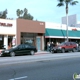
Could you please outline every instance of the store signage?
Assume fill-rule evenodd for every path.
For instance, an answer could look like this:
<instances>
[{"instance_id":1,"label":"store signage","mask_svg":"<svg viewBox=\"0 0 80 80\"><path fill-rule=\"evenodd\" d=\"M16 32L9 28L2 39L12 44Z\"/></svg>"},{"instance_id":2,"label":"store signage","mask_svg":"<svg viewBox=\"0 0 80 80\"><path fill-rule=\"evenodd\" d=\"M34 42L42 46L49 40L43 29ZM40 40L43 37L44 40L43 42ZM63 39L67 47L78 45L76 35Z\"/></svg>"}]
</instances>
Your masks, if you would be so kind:
<instances>
[{"instance_id":1,"label":"store signage","mask_svg":"<svg viewBox=\"0 0 80 80\"><path fill-rule=\"evenodd\" d=\"M10 23L4 23L0 22L0 26L10 27L14 26Z\"/></svg>"},{"instance_id":2,"label":"store signage","mask_svg":"<svg viewBox=\"0 0 80 80\"><path fill-rule=\"evenodd\" d=\"M78 30L75 28L71 30L76 31Z\"/></svg>"}]
</instances>

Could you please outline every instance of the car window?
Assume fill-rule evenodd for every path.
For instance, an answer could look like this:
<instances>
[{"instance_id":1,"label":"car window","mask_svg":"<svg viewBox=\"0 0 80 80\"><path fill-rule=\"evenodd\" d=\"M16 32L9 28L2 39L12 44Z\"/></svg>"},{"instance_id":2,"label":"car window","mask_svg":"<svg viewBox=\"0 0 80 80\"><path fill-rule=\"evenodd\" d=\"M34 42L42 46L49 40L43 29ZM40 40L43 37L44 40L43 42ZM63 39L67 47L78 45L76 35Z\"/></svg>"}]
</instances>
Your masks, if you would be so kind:
<instances>
[{"instance_id":1,"label":"car window","mask_svg":"<svg viewBox=\"0 0 80 80\"><path fill-rule=\"evenodd\" d=\"M30 48L32 47L28 44L23 45L26 47L24 48Z\"/></svg>"},{"instance_id":2,"label":"car window","mask_svg":"<svg viewBox=\"0 0 80 80\"><path fill-rule=\"evenodd\" d=\"M29 45L25 45L25 48L29 48Z\"/></svg>"},{"instance_id":3,"label":"car window","mask_svg":"<svg viewBox=\"0 0 80 80\"><path fill-rule=\"evenodd\" d=\"M24 49L24 45L19 45L18 48L20 49Z\"/></svg>"},{"instance_id":4,"label":"car window","mask_svg":"<svg viewBox=\"0 0 80 80\"><path fill-rule=\"evenodd\" d=\"M68 42L64 43L68 46L71 44Z\"/></svg>"},{"instance_id":5,"label":"car window","mask_svg":"<svg viewBox=\"0 0 80 80\"><path fill-rule=\"evenodd\" d=\"M71 42L69 43L72 45L75 43Z\"/></svg>"},{"instance_id":6,"label":"car window","mask_svg":"<svg viewBox=\"0 0 80 80\"><path fill-rule=\"evenodd\" d=\"M30 45L25 45L25 48L34 48L34 46Z\"/></svg>"},{"instance_id":7,"label":"car window","mask_svg":"<svg viewBox=\"0 0 80 80\"><path fill-rule=\"evenodd\" d=\"M76 43L74 42L70 42L71 45L76 45Z\"/></svg>"}]
</instances>

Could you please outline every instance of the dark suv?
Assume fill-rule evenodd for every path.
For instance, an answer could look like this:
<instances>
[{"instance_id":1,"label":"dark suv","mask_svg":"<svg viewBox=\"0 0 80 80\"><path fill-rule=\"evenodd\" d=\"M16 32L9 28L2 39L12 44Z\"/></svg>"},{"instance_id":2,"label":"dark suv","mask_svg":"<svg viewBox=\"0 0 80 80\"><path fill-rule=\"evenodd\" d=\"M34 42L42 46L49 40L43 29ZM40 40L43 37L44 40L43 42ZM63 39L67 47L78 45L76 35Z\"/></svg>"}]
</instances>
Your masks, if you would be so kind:
<instances>
[{"instance_id":1,"label":"dark suv","mask_svg":"<svg viewBox=\"0 0 80 80\"><path fill-rule=\"evenodd\" d=\"M53 47L52 52L52 53L56 52L60 52L59 51L63 53L67 51L71 51L75 52L77 49L77 44L74 42L63 42L57 46Z\"/></svg>"}]
</instances>

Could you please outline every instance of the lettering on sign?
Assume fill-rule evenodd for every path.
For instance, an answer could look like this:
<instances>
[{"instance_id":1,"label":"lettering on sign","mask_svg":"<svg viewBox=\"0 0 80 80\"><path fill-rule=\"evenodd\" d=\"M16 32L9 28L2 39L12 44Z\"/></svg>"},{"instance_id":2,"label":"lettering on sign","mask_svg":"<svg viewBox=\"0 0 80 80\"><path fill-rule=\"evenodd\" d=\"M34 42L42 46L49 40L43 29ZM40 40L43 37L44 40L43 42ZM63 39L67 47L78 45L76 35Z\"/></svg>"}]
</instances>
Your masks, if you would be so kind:
<instances>
[{"instance_id":1,"label":"lettering on sign","mask_svg":"<svg viewBox=\"0 0 80 80\"><path fill-rule=\"evenodd\" d=\"M71 30L76 31L78 30L75 28Z\"/></svg>"},{"instance_id":2,"label":"lettering on sign","mask_svg":"<svg viewBox=\"0 0 80 80\"><path fill-rule=\"evenodd\" d=\"M14 26L12 24L8 23L4 23L0 22L0 26L10 27Z\"/></svg>"}]
</instances>

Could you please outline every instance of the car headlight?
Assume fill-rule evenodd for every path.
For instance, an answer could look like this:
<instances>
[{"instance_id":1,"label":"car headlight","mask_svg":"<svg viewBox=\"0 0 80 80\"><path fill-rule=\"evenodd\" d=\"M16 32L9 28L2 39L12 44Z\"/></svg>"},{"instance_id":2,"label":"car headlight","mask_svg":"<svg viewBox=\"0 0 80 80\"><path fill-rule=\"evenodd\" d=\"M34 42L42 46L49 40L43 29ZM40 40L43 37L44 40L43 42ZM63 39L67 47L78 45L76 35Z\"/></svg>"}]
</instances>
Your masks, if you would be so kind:
<instances>
[{"instance_id":1,"label":"car headlight","mask_svg":"<svg viewBox=\"0 0 80 80\"><path fill-rule=\"evenodd\" d=\"M61 49L61 47L58 47L58 49Z\"/></svg>"},{"instance_id":2,"label":"car headlight","mask_svg":"<svg viewBox=\"0 0 80 80\"><path fill-rule=\"evenodd\" d=\"M8 53L10 51L7 50L4 52Z\"/></svg>"}]
</instances>

